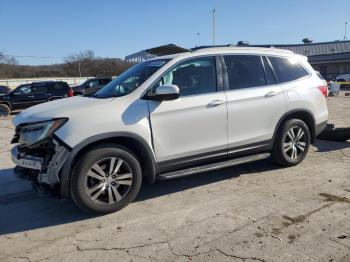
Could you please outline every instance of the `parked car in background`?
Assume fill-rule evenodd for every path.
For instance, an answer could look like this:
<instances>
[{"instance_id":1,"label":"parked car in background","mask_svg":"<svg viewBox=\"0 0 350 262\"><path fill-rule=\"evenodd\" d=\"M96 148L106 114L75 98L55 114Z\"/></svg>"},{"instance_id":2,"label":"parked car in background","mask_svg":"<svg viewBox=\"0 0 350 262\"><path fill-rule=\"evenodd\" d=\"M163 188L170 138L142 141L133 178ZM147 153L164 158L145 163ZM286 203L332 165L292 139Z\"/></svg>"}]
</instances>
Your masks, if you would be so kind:
<instances>
[{"instance_id":1,"label":"parked car in background","mask_svg":"<svg viewBox=\"0 0 350 262\"><path fill-rule=\"evenodd\" d=\"M46 81L44 82L34 82L30 84L24 84L19 86L11 92L4 95L0 95L0 116L6 116L10 115L13 110L24 109L29 107L35 105L42 103L67 97L73 96L73 91L66 82L58 81Z\"/></svg>"},{"instance_id":2,"label":"parked car in background","mask_svg":"<svg viewBox=\"0 0 350 262\"><path fill-rule=\"evenodd\" d=\"M113 79L110 77L98 77L96 78L92 78L87 80L81 84L76 86L72 86L74 93L74 95L89 95L93 94L110 82Z\"/></svg>"},{"instance_id":3,"label":"parked car in background","mask_svg":"<svg viewBox=\"0 0 350 262\"><path fill-rule=\"evenodd\" d=\"M7 94L11 92L11 90L8 86L0 85L0 95L5 94Z\"/></svg>"},{"instance_id":4,"label":"parked car in background","mask_svg":"<svg viewBox=\"0 0 350 262\"><path fill-rule=\"evenodd\" d=\"M341 82L350 82L350 74L340 74L342 75L338 75L336 78L336 81Z\"/></svg>"},{"instance_id":5,"label":"parked car in background","mask_svg":"<svg viewBox=\"0 0 350 262\"><path fill-rule=\"evenodd\" d=\"M130 68L93 95L88 97L78 96L37 106L20 113L13 121L16 130L12 143L16 144L12 150L12 159L17 166L14 173L22 178L30 177L40 184L59 189L63 197L70 197L83 210L96 213L107 213L119 210L135 199L144 179L153 184L156 179L165 180L194 174L271 157L277 163L286 167L298 165L306 156L310 146L326 126L328 118L327 101L327 87L304 57L286 50L257 48L230 47L201 49L185 53L151 59Z\"/></svg>"}]
</instances>

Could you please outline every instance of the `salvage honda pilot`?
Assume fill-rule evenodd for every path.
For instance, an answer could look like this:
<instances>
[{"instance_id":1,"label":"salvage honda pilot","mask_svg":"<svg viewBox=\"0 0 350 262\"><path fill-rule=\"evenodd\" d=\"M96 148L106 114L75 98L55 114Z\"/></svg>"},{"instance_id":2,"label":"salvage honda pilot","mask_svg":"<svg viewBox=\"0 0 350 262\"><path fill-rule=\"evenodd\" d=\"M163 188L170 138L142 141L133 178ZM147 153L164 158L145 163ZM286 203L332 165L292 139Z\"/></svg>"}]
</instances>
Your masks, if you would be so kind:
<instances>
[{"instance_id":1,"label":"salvage honda pilot","mask_svg":"<svg viewBox=\"0 0 350 262\"><path fill-rule=\"evenodd\" d=\"M119 210L134 200L140 189L143 180L153 183L158 179L166 180L262 159L270 158L282 166L298 165L305 157L316 137L326 126L328 115L326 100L327 88L307 61L306 57L284 50L241 47L199 49L191 52L155 58L136 65L122 74L92 96L73 97L37 105L17 115L14 120L16 131L12 142L17 144L12 150L12 157L22 174L59 191L63 197L70 197L83 210L95 213L107 213Z\"/></svg>"}]
</instances>

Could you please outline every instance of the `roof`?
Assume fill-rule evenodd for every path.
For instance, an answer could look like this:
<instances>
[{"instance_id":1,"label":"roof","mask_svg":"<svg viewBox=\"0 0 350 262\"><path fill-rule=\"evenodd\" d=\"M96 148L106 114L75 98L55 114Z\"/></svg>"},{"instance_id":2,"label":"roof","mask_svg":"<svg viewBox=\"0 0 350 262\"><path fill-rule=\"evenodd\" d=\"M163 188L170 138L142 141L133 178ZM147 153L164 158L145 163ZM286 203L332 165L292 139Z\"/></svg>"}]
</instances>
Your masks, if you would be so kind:
<instances>
[{"instance_id":1,"label":"roof","mask_svg":"<svg viewBox=\"0 0 350 262\"><path fill-rule=\"evenodd\" d=\"M267 52L272 53L270 52L277 53L286 53L290 54L294 53L292 51L278 48L269 48L252 46L246 47L248 46L215 46L213 47L206 47L196 48L191 52L196 52L217 51L235 51L240 52L244 51L253 52Z\"/></svg>"},{"instance_id":2,"label":"roof","mask_svg":"<svg viewBox=\"0 0 350 262\"><path fill-rule=\"evenodd\" d=\"M282 49L274 48L249 47L243 47L232 46L228 47L212 47L200 48L195 50L191 52L187 52L170 55L151 58L150 60L161 59L165 59L180 58L178 59L186 58L197 57L205 55L230 54L238 54L267 55L278 55L288 57L299 57L302 59L307 59L306 57L298 54L296 54L291 51Z\"/></svg>"},{"instance_id":3,"label":"roof","mask_svg":"<svg viewBox=\"0 0 350 262\"><path fill-rule=\"evenodd\" d=\"M290 50L294 52L299 54L308 56L323 55L333 54L337 53L341 53L350 52L350 41L334 41L332 42L324 42L305 44L292 44L290 45L286 44L264 45L254 45L252 46L265 47L273 47Z\"/></svg>"}]
</instances>

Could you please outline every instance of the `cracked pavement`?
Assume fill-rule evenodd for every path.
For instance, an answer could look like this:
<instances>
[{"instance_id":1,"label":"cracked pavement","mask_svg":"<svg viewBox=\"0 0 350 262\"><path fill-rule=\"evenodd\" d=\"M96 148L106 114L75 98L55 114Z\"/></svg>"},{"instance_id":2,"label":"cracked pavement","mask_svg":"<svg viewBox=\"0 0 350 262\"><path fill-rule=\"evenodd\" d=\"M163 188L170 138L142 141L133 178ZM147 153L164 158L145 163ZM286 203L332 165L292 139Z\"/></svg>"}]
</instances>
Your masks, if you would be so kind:
<instances>
[{"instance_id":1,"label":"cracked pavement","mask_svg":"<svg viewBox=\"0 0 350 262\"><path fill-rule=\"evenodd\" d=\"M144 184L136 201L119 212L105 216L93 217L80 212L70 201L51 198L33 191L29 182L17 180L12 174L13 165L10 160L10 139L14 133L9 117L0 121L0 261L185 261L350 261L350 142L317 141L316 145L312 147L306 160L298 166L290 168L281 168L265 160L212 172L166 181L158 181L153 185ZM329 97L330 121L338 127L350 127L350 97Z\"/></svg>"}]
</instances>

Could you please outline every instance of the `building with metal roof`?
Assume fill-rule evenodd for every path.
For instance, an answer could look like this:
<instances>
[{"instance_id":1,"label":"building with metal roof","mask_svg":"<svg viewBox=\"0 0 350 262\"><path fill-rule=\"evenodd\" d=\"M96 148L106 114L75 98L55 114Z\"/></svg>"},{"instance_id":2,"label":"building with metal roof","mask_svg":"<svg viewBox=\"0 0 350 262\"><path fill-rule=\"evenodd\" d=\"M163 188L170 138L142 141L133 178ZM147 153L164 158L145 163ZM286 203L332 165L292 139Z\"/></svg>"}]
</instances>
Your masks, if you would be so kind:
<instances>
[{"instance_id":1,"label":"building with metal roof","mask_svg":"<svg viewBox=\"0 0 350 262\"><path fill-rule=\"evenodd\" d=\"M272 47L290 50L296 53L307 56L309 63L327 79L331 79L335 77L340 74L350 73L350 41L335 41L331 42L307 43L302 44L282 45L255 45L253 46L266 47Z\"/></svg>"},{"instance_id":2,"label":"building with metal roof","mask_svg":"<svg viewBox=\"0 0 350 262\"><path fill-rule=\"evenodd\" d=\"M214 47L242 46L274 48L284 49L292 51L299 54L307 56L309 63L327 79L332 79L341 74L350 73L350 41L340 41L326 42L312 43L309 39L302 44L275 44L255 45L251 45L247 42L243 41L239 41L237 45L218 45ZM159 56L179 53L191 51L203 48L208 48L213 46L202 46L189 49L183 48L172 44L166 45L144 50L125 57L125 60L131 62L141 62L154 57Z\"/></svg>"},{"instance_id":3,"label":"building with metal roof","mask_svg":"<svg viewBox=\"0 0 350 262\"><path fill-rule=\"evenodd\" d=\"M154 57L168 55L186 52L190 51L189 49L183 48L173 44L167 44L169 45L164 45L144 50L134 53L125 57L125 60L129 62L138 63L142 62L146 60Z\"/></svg>"}]
</instances>

